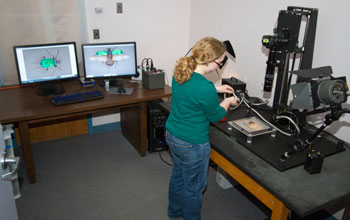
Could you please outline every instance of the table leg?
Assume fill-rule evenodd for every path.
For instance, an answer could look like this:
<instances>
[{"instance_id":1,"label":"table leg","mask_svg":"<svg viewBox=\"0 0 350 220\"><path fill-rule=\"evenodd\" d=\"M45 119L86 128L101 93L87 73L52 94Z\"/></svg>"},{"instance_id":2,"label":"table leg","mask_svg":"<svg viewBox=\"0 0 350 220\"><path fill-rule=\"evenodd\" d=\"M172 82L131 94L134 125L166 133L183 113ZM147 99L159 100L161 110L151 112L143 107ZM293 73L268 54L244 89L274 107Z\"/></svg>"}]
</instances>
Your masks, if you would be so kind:
<instances>
[{"instance_id":1,"label":"table leg","mask_svg":"<svg viewBox=\"0 0 350 220\"><path fill-rule=\"evenodd\" d=\"M19 132L24 158L25 165L27 174L29 181L31 184L36 182L35 171L34 161L33 158L32 147L30 139L28 123L25 121L21 122L19 122Z\"/></svg>"},{"instance_id":2,"label":"table leg","mask_svg":"<svg viewBox=\"0 0 350 220\"><path fill-rule=\"evenodd\" d=\"M145 102L139 104L121 109L121 125L122 133L139 153L141 156L145 156L148 145L147 142L147 103Z\"/></svg>"},{"instance_id":3,"label":"table leg","mask_svg":"<svg viewBox=\"0 0 350 220\"><path fill-rule=\"evenodd\" d=\"M244 187L271 210L272 210L271 220L287 220L289 209L279 200L269 192L252 179L246 174L238 168L216 151L212 149L211 152L210 159L238 182Z\"/></svg>"},{"instance_id":4,"label":"table leg","mask_svg":"<svg viewBox=\"0 0 350 220\"><path fill-rule=\"evenodd\" d=\"M350 209L348 206L346 209L345 207L344 213L345 211L344 215L347 216L345 218L346 220L350 220ZM349 204L348 205L349 207Z\"/></svg>"},{"instance_id":5,"label":"table leg","mask_svg":"<svg viewBox=\"0 0 350 220\"><path fill-rule=\"evenodd\" d=\"M283 203L279 201L275 201L275 204L272 210L271 220L287 220L288 215L289 211L289 210Z\"/></svg>"}]
</instances>

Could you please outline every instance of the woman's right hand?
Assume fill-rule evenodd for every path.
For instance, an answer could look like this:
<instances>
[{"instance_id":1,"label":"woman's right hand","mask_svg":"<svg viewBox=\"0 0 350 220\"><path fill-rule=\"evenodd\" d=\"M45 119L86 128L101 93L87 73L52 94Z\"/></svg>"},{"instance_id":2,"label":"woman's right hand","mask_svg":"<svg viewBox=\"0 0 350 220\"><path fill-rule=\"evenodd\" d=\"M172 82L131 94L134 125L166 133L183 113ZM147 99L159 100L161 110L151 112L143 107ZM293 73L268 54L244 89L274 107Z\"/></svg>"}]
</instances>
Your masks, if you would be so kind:
<instances>
[{"instance_id":1,"label":"woman's right hand","mask_svg":"<svg viewBox=\"0 0 350 220\"><path fill-rule=\"evenodd\" d=\"M233 96L227 98L225 99L230 99L229 103L230 101L230 105L237 106L240 100L240 99Z\"/></svg>"},{"instance_id":2,"label":"woman's right hand","mask_svg":"<svg viewBox=\"0 0 350 220\"><path fill-rule=\"evenodd\" d=\"M235 106L238 105L240 99L233 96L227 98L224 100L227 100L230 104L231 105Z\"/></svg>"},{"instance_id":3,"label":"woman's right hand","mask_svg":"<svg viewBox=\"0 0 350 220\"><path fill-rule=\"evenodd\" d=\"M235 106L239 104L238 103L240 99L233 96L226 98L220 103L220 107L221 105L227 112L230 105L231 105Z\"/></svg>"}]
</instances>

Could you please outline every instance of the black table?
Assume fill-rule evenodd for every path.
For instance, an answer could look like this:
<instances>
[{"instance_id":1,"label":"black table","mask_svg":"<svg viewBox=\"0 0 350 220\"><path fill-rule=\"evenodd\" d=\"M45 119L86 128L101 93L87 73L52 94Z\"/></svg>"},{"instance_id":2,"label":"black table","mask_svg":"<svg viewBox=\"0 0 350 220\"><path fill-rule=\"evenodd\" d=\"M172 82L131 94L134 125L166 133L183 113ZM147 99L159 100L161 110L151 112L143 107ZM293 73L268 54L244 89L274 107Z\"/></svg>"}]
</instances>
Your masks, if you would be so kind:
<instances>
[{"instance_id":1,"label":"black table","mask_svg":"<svg viewBox=\"0 0 350 220\"><path fill-rule=\"evenodd\" d=\"M346 201L350 191L350 151L347 146L345 151L326 157L323 163L322 172L318 174L311 175L304 170L303 166L296 167L283 172L280 172L244 146L238 143L234 137L230 137L215 126L210 126L209 132L210 140L212 146L211 159L214 162L249 191L272 211L271 220L286 220L290 209L302 217L309 215L329 206L341 202L347 207ZM171 103L162 103L161 106L168 111L170 111ZM330 136L328 138L332 141L338 141ZM349 212L347 219L350 219Z\"/></svg>"}]
</instances>

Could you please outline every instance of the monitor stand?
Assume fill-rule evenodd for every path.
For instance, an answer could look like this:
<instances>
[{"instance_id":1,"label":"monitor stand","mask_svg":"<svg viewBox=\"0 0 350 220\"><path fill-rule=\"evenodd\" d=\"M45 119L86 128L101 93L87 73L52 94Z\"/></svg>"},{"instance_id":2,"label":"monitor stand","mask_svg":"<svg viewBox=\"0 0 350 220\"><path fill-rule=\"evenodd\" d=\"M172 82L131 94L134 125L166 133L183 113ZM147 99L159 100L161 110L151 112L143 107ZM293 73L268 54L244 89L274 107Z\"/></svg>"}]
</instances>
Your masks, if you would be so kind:
<instances>
[{"instance_id":1,"label":"monitor stand","mask_svg":"<svg viewBox=\"0 0 350 220\"><path fill-rule=\"evenodd\" d=\"M108 91L111 89L109 88L117 87L118 89L118 93L120 93L121 94L126 92L124 87L124 83L123 79L107 79L103 80L100 80L99 84L100 86L105 88L106 91Z\"/></svg>"},{"instance_id":2,"label":"monitor stand","mask_svg":"<svg viewBox=\"0 0 350 220\"><path fill-rule=\"evenodd\" d=\"M62 94L66 91L65 90L61 84L59 84L52 82L45 82L47 83L42 83L37 89L36 94L40 96L44 96L57 95Z\"/></svg>"}]
</instances>

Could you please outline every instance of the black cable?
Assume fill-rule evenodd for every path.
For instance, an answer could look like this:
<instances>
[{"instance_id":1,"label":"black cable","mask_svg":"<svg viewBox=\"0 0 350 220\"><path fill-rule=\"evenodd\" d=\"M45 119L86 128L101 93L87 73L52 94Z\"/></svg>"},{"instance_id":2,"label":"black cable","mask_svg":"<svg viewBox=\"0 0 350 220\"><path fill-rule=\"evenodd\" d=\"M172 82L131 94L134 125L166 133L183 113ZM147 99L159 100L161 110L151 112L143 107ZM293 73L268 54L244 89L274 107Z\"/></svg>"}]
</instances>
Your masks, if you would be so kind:
<instances>
[{"instance_id":1,"label":"black cable","mask_svg":"<svg viewBox=\"0 0 350 220\"><path fill-rule=\"evenodd\" d=\"M142 70L143 68L144 70L144 64L146 60L147 63L147 58L144 58L141 63Z\"/></svg>"},{"instance_id":2,"label":"black cable","mask_svg":"<svg viewBox=\"0 0 350 220\"><path fill-rule=\"evenodd\" d=\"M148 58L147 61L148 65L150 65L150 69L152 72L153 68L153 60L150 58Z\"/></svg>"},{"instance_id":3,"label":"black cable","mask_svg":"<svg viewBox=\"0 0 350 220\"><path fill-rule=\"evenodd\" d=\"M147 70L153 70L153 60L150 58L144 58L141 63L142 70L143 69L147 68L145 69ZM146 66L143 65L145 64Z\"/></svg>"},{"instance_id":4,"label":"black cable","mask_svg":"<svg viewBox=\"0 0 350 220\"><path fill-rule=\"evenodd\" d=\"M161 154L162 151L159 151L159 156L162 161L166 164L170 166L174 165L173 164L168 162L164 159L163 158ZM168 151L167 150L167 152L168 152ZM169 152L169 154L170 154L170 153Z\"/></svg>"},{"instance_id":5,"label":"black cable","mask_svg":"<svg viewBox=\"0 0 350 220\"><path fill-rule=\"evenodd\" d=\"M216 72L219 78L221 79L222 78L219 73L217 69L216 68Z\"/></svg>"},{"instance_id":6,"label":"black cable","mask_svg":"<svg viewBox=\"0 0 350 220\"><path fill-rule=\"evenodd\" d=\"M191 47L189 50L185 55L185 58L187 56L192 49Z\"/></svg>"}]
</instances>

